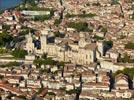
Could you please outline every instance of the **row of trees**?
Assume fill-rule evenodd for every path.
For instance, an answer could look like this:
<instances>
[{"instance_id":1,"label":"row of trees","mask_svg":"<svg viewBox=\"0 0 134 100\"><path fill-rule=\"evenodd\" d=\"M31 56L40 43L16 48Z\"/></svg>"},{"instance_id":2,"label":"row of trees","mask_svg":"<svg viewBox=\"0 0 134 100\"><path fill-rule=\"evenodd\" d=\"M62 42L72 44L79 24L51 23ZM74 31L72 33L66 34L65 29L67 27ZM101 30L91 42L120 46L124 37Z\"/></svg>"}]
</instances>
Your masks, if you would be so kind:
<instances>
[{"instance_id":1,"label":"row of trees","mask_svg":"<svg viewBox=\"0 0 134 100\"><path fill-rule=\"evenodd\" d=\"M126 68L123 70L119 70L114 73L113 72L113 76L115 76L121 73L128 75L132 80L134 76L134 68Z\"/></svg>"},{"instance_id":2,"label":"row of trees","mask_svg":"<svg viewBox=\"0 0 134 100\"><path fill-rule=\"evenodd\" d=\"M52 58L48 57L49 58L41 59L43 58L35 59L33 63L39 66L40 68L40 65L55 65L64 66L64 62L60 62L52 60Z\"/></svg>"},{"instance_id":3,"label":"row of trees","mask_svg":"<svg viewBox=\"0 0 134 100\"><path fill-rule=\"evenodd\" d=\"M9 62L9 63L1 65L0 66L0 67L4 68L6 67L10 68L8 67L19 66L21 64L17 62Z\"/></svg>"},{"instance_id":4,"label":"row of trees","mask_svg":"<svg viewBox=\"0 0 134 100\"><path fill-rule=\"evenodd\" d=\"M88 27L88 23L84 22L69 22L67 25L68 27L76 29L78 31L82 31L87 32L85 31L90 31Z\"/></svg>"},{"instance_id":5,"label":"row of trees","mask_svg":"<svg viewBox=\"0 0 134 100\"><path fill-rule=\"evenodd\" d=\"M51 19L51 16L49 15L36 15L38 16L34 16L33 20L36 21L43 21Z\"/></svg>"},{"instance_id":6,"label":"row of trees","mask_svg":"<svg viewBox=\"0 0 134 100\"><path fill-rule=\"evenodd\" d=\"M126 45L125 43L125 47L126 49L130 49L134 50L134 43L130 42L129 41Z\"/></svg>"},{"instance_id":7,"label":"row of trees","mask_svg":"<svg viewBox=\"0 0 134 100\"><path fill-rule=\"evenodd\" d=\"M22 26L21 30L19 34L21 37L23 35L24 36L30 32L33 33L37 30L26 26Z\"/></svg>"},{"instance_id":8,"label":"row of trees","mask_svg":"<svg viewBox=\"0 0 134 100\"><path fill-rule=\"evenodd\" d=\"M51 59L53 58L49 58L43 59L40 58L33 61L35 62L32 63L39 65L54 65L55 62L53 62L55 61Z\"/></svg>"},{"instance_id":9,"label":"row of trees","mask_svg":"<svg viewBox=\"0 0 134 100\"><path fill-rule=\"evenodd\" d=\"M133 60L130 56L129 57L126 53L123 58L119 58L118 61L118 62L127 63L134 63L134 58Z\"/></svg>"}]
</instances>

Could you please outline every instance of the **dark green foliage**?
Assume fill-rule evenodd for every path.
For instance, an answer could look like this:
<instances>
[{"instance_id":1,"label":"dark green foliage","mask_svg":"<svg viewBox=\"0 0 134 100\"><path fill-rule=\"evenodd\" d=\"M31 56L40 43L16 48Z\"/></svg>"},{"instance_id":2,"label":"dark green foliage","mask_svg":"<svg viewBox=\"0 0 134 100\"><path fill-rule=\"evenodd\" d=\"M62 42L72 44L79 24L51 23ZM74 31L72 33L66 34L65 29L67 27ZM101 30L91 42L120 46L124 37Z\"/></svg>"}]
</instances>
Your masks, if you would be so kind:
<instances>
[{"instance_id":1,"label":"dark green foliage","mask_svg":"<svg viewBox=\"0 0 134 100\"><path fill-rule=\"evenodd\" d=\"M105 44L111 47L113 46L113 41L109 40L110 41L104 41Z\"/></svg>"},{"instance_id":2,"label":"dark green foliage","mask_svg":"<svg viewBox=\"0 0 134 100\"><path fill-rule=\"evenodd\" d=\"M127 63L134 63L134 59L131 59L130 56L129 57L126 53L123 58L119 58L118 61L118 62Z\"/></svg>"},{"instance_id":3,"label":"dark green foliage","mask_svg":"<svg viewBox=\"0 0 134 100\"><path fill-rule=\"evenodd\" d=\"M43 53L42 58L45 59L47 58L47 53Z\"/></svg>"},{"instance_id":4,"label":"dark green foliage","mask_svg":"<svg viewBox=\"0 0 134 100\"><path fill-rule=\"evenodd\" d=\"M134 68L125 68L124 70L120 70L116 71L113 75L115 76L121 73L128 75L132 80L134 76Z\"/></svg>"},{"instance_id":5,"label":"dark green foliage","mask_svg":"<svg viewBox=\"0 0 134 100\"><path fill-rule=\"evenodd\" d=\"M17 62L9 62L9 63L2 65L0 65L0 67L4 67L2 68L7 67L19 66L21 64Z\"/></svg>"},{"instance_id":6,"label":"dark green foliage","mask_svg":"<svg viewBox=\"0 0 134 100\"><path fill-rule=\"evenodd\" d=\"M56 94L52 92L48 92L47 94L49 95L53 95L56 96Z\"/></svg>"},{"instance_id":7,"label":"dark green foliage","mask_svg":"<svg viewBox=\"0 0 134 100\"><path fill-rule=\"evenodd\" d=\"M82 31L86 32L89 31L88 24L89 23L83 22L70 22L66 25L69 26L67 27L74 28L78 31Z\"/></svg>"},{"instance_id":8,"label":"dark green foliage","mask_svg":"<svg viewBox=\"0 0 134 100\"><path fill-rule=\"evenodd\" d=\"M54 23L54 25L58 26L61 22L61 20L60 19L56 19Z\"/></svg>"},{"instance_id":9,"label":"dark green foliage","mask_svg":"<svg viewBox=\"0 0 134 100\"><path fill-rule=\"evenodd\" d=\"M55 61L52 60L52 58L48 58L44 59L38 59L34 60L34 64L36 64L43 65L41 64L46 65L54 65Z\"/></svg>"},{"instance_id":10,"label":"dark green foliage","mask_svg":"<svg viewBox=\"0 0 134 100\"><path fill-rule=\"evenodd\" d=\"M123 71L123 73L129 75L132 80L134 76L134 68L125 68Z\"/></svg>"},{"instance_id":11,"label":"dark green foliage","mask_svg":"<svg viewBox=\"0 0 134 100\"><path fill-rule=\"evenodd\" d=\"M70 94L69 95L76 93L76 89L72 89L67 91L66 90L66 94Z\"/></svg>"},{"instance_id":12,"label":"dark green foliage","mask_svg":"<svg viewBox=\"0 0 134 100\"><path fill-rule=\"evenodd\" d=\"M58 62L59 66L64 66L65 64L65 62L61 61L62 62Z\"/></svg>"},{"instance_id":13,"label":"dark green foliage","mask_svg":"<svg viewBox=\"0 0 134 100\"><path fill-rule=\"evenodd\" d=\"M100 25L98 28L99 31L100 29L100 32L107 33L107 31L108 31L106 26L104 26Z\"/></svg>"},{"instance_id":14,"label":"dark green foliage","mask_svg":"<svg viewBox=\"0 0 134 100\"><path fill-rule=\"evenodd\" d=\"M20 33L18 34L21 35L25 35L29 33L29 32L33 33L37 30L24 26L22 26L22 28L20 29L22 29Z\"/></svg>"},{"instance_id":15,"label":"dark green foliage","mask_svg":"<svg viewBox=\"0 0 134 100\"><path fill-rule=\"evenodd\" d=\"M75 89L75 93L78 94L82 93L81 92L81 88L79 87Z\"/></svg>"},{"instance_id":16,"label":"dark green foliage","mask_svg":"<svg viewBox=\"0 0 134 100\"><path fill-rule=\"evenodd\" d=\"M26 58L24 57L28 54L27 51L26 51L22 49L17 49L13 50L11 54L16 58Z\"/></svg>"},{"instance_id":17,"label":"dark green foliage","mask_svg":"<svg viewBox=\"0 0 134 100\"><path fill-rule=\"evenodd\" d=\"M5 32L4 32L0 34L0 47L3 47L7 44L5 43L10 43L13 39L13 37L12 36Z\"/></svg>"},{"instance_id":18,"label":"dark green foliage","mask_svg":"<svg viewBox=\"0 0 134 100\"><path fill-rule=\"evenodd\" d=\"M74 94L79 94L81 92L81 88L79 87L75 89L72 89L65 92L70 95L76 93Z\"/></svg>"},{"instance_id":19,"label":"dark green foliage","mask_svg":"<svg viewBox=\"0 0 134 100\"><path fill-rule=\"evenodd\" d=\"M38 15L34 17L33 20L36 21L42 21L49 20L51 18L50 15Z\"/></svg>"},{"instance_id":20,"label":"dark green foliage","mask_svg":"<svg viewBox=\"0 0 134 100\"><path fill-rule=\"evenodd\" d=\"M26 7L18 9L20 10L24 10L37 11L48 11L52 12L53 10L54 9L46 8L41 8L37 6L32 6L28 7L26 9Z\"/></svg>"},{"instance_id":21,"label":"dark green foliage","mask_svg":"<svg viewBox=\"0 0 134 100\"><path fill-rule=\"evenodd\" d=\"M21 35L25 35L29 33L29 30L23 30L18 34Z\"/></svg>"},{"instance_id":22,"label":"dark green foliage","mask_svg":"<svg viewBox=\"0 0 134 100\"><path fill-rule=\"evenodd\" d=\"M0 54L3 54L9 52L7 51L9 50L5 49L0 48Z\"/></svg>"},{"instance_id":23,"label":"dark green foliage","mask_svg":"<svg viewBox=\"0 0 134 100\"><path fill-rule=\"evenodd\" d=\"M58 31L59 32L54 32L54 36L57 37L64 38L65 34L61 33Z\"/></svg>"},{"instance_id":24,"label":"dark green foliage","mask_svg":"<svg viewBox=\"0 0 134 100\"><path fill-rule=\"evenodd\" d=\"M125 44L125 49L130 49L134 50L134 43L128 42L129 43Z\"/></svg>"},{"instance_id":25,"label":"dark green foliage","mask_svg":"<svg viewBox=\"0 0 134 100\"><path fill-rule=\"evenodd\" d=\"M76 17L78 15L72 14L67 13L65 17L69 18Z\"/></svg>"},{"instance_id":26,"label":"dark green foliage","mask_svg":"<svg viewBox=\"0 0 134 100\"><path fill-rule=\"evenodd\" d=\"M3 24L2 27L2 29L6 31L10 29L10 25Z\"/></svg>"},{"instance_id":27,"label":"dark green foliage","mask_svg":"<svg viewBox=\"0 0 134 100\"><path fill-rule=\"evenodd\" d=\"M54 32L54 36L56 37L60 37L60 32Z\"/></svg>"},{"instance_id":28,"label":"dark green foliage","mask_svg":"<svg viewBox=\"0 0 134 100\"><path fill-rule=\"evenodd\" d=\"M119 0L111 0L111 4L114 5L119 4L119 1L118 3Z\"/></svg>"},{"instance_id":29,"label":"dark green foliage","mask_svg":"<svg viewBox=\"0 0 134 100\"><path fill-rule=\"evenodd\" d=\"M119 74L124 72L121 70L119 70L114 73L113 74L114 77Z\"/></svg>"},{"instance_id":30,"label":"dark green foliage","mask_svg":"<svg viewBox=\"0 0 134 100\"><path fill-rule=\"evenodd\" d=\"M106 33L107 33L107 28L106 27L102 27L101 32Z\"/></svg>"},{"instance_id":31,"label":"dark green foliage","mask_svg":"<svg viewBox=\"0 0 134 100\"><path fill-rule=\"evenodd\" d=\"M91 18L97 15L95 14L90 13L88 14L79 14L78 17L86 18L85 17Z\"/></svg>"},{"instance_id":32,"label":"dark green foliage","mask_svg":"<svg viewBox=\"0 0 134 100\"><path fill-rule=\"evenodd\" d=\"M97 40L103 40L104 38L96 35L93 37Z\"/></svg>"},{"instance_id":33,"label":"dark green foliage","mask_svg":"<svg viewBox=\"0 0 134 100\"><path fill-rule=\"evenodd\" d=\"M42 87L40 88L39 89L37 93L38 94L40 94L43 90L45 88Z\"/></svg>"}]
</instances>

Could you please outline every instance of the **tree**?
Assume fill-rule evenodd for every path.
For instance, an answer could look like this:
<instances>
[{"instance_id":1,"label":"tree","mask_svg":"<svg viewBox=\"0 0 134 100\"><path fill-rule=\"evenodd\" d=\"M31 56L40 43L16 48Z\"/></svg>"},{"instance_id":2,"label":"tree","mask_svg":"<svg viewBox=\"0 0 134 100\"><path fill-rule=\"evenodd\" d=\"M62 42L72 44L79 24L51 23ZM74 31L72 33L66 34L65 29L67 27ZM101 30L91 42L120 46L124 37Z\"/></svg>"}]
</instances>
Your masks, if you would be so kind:
<instances>
[{"instance_id":1,"label":"tree","mask_svg":"<svg viewBox=\"0 0 134 100\"><path fill-rule=\"evenodd\" d=\"M126 54L128 53L125 53L123 58L119 58L118 61L124 63L134 63L134 59L130 59L132 58Z\"/></svg>"},{"instance_id":2,"label":"tree","mask_svg":"<svg viewBox=\"0 0 134 100\"><path fill-rule=\"evenodd\" d=\"M125 47L126 49L130 49L134 50L134 43L130 42L129 41L126 45L125 43Z\"/></svg>"},{"instance_id":3,"label":"tree","mask_svg":"<svg viewBox=\"0 0 134 100\"><path fill-rule=\"evenodd\" d=\"M107 33L107 28L106 27L102 27L101 32L106 33Z\"/></svg>"},{"instance_id":4,"label":"tree","mask_svg":"<svg viewBox=\"0 0 134 100\"><path fill-rule=\"evenodd\" d=\"M97 40L103 40L104 38L96 35L93 37Z\"/></svg>"},{"instance_id":5,"label":"tree","mask_svg":"<svg viewBox=\"0 0 134 100\"><path fill-rule=\"evenodd\" d=\"M115 76L121 73L123 73L123 71L121 70L116 71L114 74L113 72L113 76Z\"/></svg>"},{"instance_id":6,"label":"tree","mask_svg":"<svg viewBox=\"0 0 134 100\"><path fill-rule=\"evenodd\" d=\"M10 29L10 25L3 24L2 27L2 29L6 30L6 31Z\"/></svg>"},{"instance_id":7,"label":"tree","mask_svg":"<svg viewBox=\"0 0 134 100\"><path fill-rule=\"evenodd\" d=\"M123 73L129 75L129 76L132 80L134 76L134 68L125 68L123 71Z\"/></svg>"},{"instance_id":8,"label":"tree","mask_svg":"<svg viewBox=\"0 0 134 100\"><path fill-rule=\"evenodd\" d=\"M109 40L108 41L104 41L104 42L107 46L112 47L113 45L113 41Z\"/></svg>"},{"instance_id":9,"label":"tree","mask_svg":"<svg viewBox=\"0 0 134 100\"><path fill-rule=\"evenodd\" d=\"M27 51L26 51L22 49L17 49L13 50L11 54L16 58L26 58L24 57L28 54Z\"/></svg>"},{"instance_id":10,"label":"tree","mask_svg":"<svg viewBox=\"0 0 134 100\"><path fill-rule=\"evenodd\" d=\"M53 92L49 92L46 94L55 96L57 95Z\"/></svg>"},{"instance_id":11,"label":"tree","mask_svg":"<svg viewBox=\"0 0 134 100\"><path fill-rule=\"evenodd\" d=\"M1 67L6 68L4 67L9 67L18 66L21 64L17 62L9 62L9 63L1 65L0 66Z\"/></svg>"},{"instance_id":12,"label":"tree","mask_svg":"<svg viewBox=\"0 0 134 100\"><path fill-rule=\"evenodd\" d=\"M54 23L54 25L58 26L61 22L61 20L60 19L56 19Z\"/></svg>"},{"instance_id":13,"label":"tree","mask_svg":"<svg viewBox=\"0 0 134 100\"><path fill-rule=\"evenodd\" d=\"M65 93L70 95L76 93L76 90L75 89L70 89L72 90L65 91L67 92Z\"/></svg>"},{"instance_id":14,"label":"tree","mask_svg":"<svg viewBox=\"0 0 134 100\"><path fill-rule=\"evenodd\" d=\"M41 65L54 65L55 61L53 60L51 59L53 58L48 58L44 59L38 59L34 60L34 64Z\"/></svg>"},{"instance_id":15,"label":"tree","mask_svg":"<svg viewBox=\"0 0 134 100\"><path fill-rule=\"evenodd\" d=\"M112 74L115 76L121 73L122 73L129 76L131 80L133 79L134 75L134 68L126 68L122 70L119 70Z\"/></svg>"},{"instance_id":16,"label":"tree","mask_svg":"<svg viewBox=\"0 0 134 100\"><path fill-rule=\"evenodd\" d=\"M69 26L67 27L74 28L78 31L89 31L88 24L89 23L83 22L70 22L66 25Z\"/></svg>"},{"instance_id":17,"label":"tree","mask_svg":"<svg viewBox=\"0 0 134 100\"><path fill-rule=\"evenodd\" d=\"M83 14L79 14L78 17L87 18L85 17L89 18L93 18L93 17L97 15L95 14L89 13L87 14L83 12Z\"/></svg>"},{"instance_id":18,"label":"tree","mask_svg":"<svg viewBox=\"0 0 134 100\"><path fill-rule=\"evenodd\" d=\"M36 21L43 21L48 20L52 17L49 15L39 15L35 16L33 20Z\"/></svg>"},{"instance_id":19,"label":"tree","mask_svg":"<svg viewBox=\"0 0 134 100\"><path fill-rule=\"evenodd\" d=\"M64 66L65 64L65 62L61 61L60 63L59 61L59 66Z\"/></svg>"},{"instance_id":20,"label":"tree","mask_svg":"<svg viewBox=\"0 0 134 100\"><path fill-rule=\"evenodd\" d=\"M13 39L13 37L6 32L4 32L0 34L0 47L5 47L6 43L10 43Z\"/></svg>"},{"instance_id":21,"label":"tree","mask_svg":"<svg viewBox=\"0 0 134 100\"><path fill-rule=\"evenodd\" d=\"M119 4L119 1L118 3L119 0L111 0L111 4L114 5Z\"/></svg>"},{"instance_id":22,"label":"tree","mask_svg":"<svg viewBox=\"0 0 134 100\"><path fill-rule=\"evenodd\" d=\"M43 53L42 58L45 59L47 58L47 53Z\"/></svg>"},{"instance_id":23,"label":"tree","mask_svg":"<svg viewBox=\"0 0 134 100\"><path fill-rule=\"evenodd\" d=\"M8 52L8 50L6 49L0 48L0 54L3 54Z\"/></svg>"}]
</instances>

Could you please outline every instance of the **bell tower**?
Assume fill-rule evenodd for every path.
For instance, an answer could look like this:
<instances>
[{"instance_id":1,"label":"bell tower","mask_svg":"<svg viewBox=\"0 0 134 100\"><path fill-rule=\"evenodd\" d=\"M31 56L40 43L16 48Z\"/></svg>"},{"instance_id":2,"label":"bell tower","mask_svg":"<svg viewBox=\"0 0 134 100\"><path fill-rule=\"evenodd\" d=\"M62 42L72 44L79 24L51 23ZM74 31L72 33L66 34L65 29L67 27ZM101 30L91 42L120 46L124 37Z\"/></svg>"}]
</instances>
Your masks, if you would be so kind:
<instances>
[{"instance_id":1,"label":"bell tower","mask_svg":"<svg viewBox=\"0 0 134 100\"><path fill-rule=\"evenodd\" d=\"M81 48L85 47L86 43L85 39L85 35L81 33L80 34L80 38L79 43L79 47L83 47Z\"/></svg>"},{"instance_id":2,"label":"bell tower","mask_svg":"<svg viewBox=\"0 0 134 100\"><path fill-rule=\"evenodd\" d=\"M26 49L28 53L34 53L34 45L31 33L30 31L29 34L25 37L27 38Z\"/></svg>"},{"instance_id":3,"label":"bell tower","mask_svg":"<svg viewBox=\"0 0 134 100\"><path fill-rule=\"evenodd\" d=\"M42 30L41 33L40 42L41 40L41 50L43 53L47 53L47 39L48 31L46 30Z\"/></svg>"}]
</instances>

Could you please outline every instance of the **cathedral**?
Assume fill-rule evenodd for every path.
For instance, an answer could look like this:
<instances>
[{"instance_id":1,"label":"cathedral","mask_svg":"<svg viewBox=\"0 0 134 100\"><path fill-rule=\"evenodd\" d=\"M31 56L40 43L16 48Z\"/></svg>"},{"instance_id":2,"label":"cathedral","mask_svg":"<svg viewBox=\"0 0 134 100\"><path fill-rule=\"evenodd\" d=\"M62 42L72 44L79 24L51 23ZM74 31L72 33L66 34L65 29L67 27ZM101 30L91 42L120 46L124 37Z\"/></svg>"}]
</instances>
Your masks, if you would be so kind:
<instances>
[{"instance_id":1,"label":"cathedral","mask_svg":"<svg viewBox=\"0 0 134 100\"><path fill-rule=\"evenodd\" d=\"M62 40L57 42L56 40L54 43L49 43L48 40L48 32L47 30L43 30L42 29L41 34L39 40L41 41L37 44L40 44L40 47L36 47L36 46L33 42L32 34L30 33L26 36L26 40L27 40L25 49L27 50L28 54L39 55L46 54L50 57L51 57L55 60L61 61L68 62L76 64L84 65L88 65L96 61L98 56L102 56L104 51L103 44L102 42L94 43L88 42L85 40L85 36L84 34L80 34L80 38L78 42L79 43L76 43L72 40L69 38L65 38Z\"/></svg>"}]
</instances>

